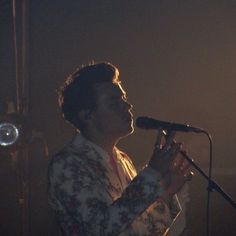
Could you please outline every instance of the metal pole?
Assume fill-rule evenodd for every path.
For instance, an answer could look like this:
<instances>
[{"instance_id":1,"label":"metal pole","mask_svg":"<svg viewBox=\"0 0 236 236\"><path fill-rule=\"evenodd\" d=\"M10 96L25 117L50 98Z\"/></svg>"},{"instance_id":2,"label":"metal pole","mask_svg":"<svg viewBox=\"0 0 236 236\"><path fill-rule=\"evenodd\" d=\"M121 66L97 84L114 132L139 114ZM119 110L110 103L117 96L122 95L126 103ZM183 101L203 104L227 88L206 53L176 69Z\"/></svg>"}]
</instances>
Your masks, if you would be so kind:
<instances>
[{"instance_id":1,"label":"metal pole","mask_svg":"<svg viewBox=\"0 0 236 236\"><path fill-rule=\"evenodd\" d=\"M21 86L22 90L21 103L21 111L23 115L27 118L29 114L29 0L22 0L21 10L22 22L21 28L22 30L22 53L21 57L22 63L22 73L21 80L22 84ZM21 152L22 159L23 163L22 169L23 173L22 190L24 202L22 216L22 230L23 236L30 236L30 176L29 172L30 168L29 167L30 161L29 148L27 143L26 146Z\"/></svg>"},{"instance_id":2,"label":"metal pole","mask_svg":"<svg viewBox=\"0 0 236 236\"><path fill-rule=\"evenodd\" d=\"M15 65L16 91L16 112L21 115L27 118L29 114L29 48L29 0L25 0L19 1L13 0L12 3L13 25L14 39ZM18 162L18 166L19 170L17 172L20 182L18 183L20 191L19 196L19 203L21 207L21 236L30 236L30 202L29 165L30 161L29 148L28 143L24 148L16 150L16 154Z\"/></svg>"}]
</instances>

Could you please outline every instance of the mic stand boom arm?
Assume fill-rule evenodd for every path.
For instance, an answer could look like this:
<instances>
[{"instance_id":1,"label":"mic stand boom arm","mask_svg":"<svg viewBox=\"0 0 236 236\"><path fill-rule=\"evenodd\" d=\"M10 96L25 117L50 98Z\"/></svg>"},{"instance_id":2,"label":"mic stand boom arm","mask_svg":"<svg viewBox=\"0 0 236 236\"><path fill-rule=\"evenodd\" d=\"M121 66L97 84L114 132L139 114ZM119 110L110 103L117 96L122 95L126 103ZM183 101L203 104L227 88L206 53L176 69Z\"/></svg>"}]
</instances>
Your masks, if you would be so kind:
<instances>
[{"instance_id":1,"label":"mic stand boom arm","mask_svg":"<svg viewBox=\"0 0 236 236\"><path fill-rule=\"evenodd\" d=\"M191 163L192 166L207 180L209 184L208 185L208 190L212 191L216 191L222 195L224 199L225 198L236 210L236 204L229 195L226 194L223 190L216 182L209 178L201 168L197 165L194 162L184 151L180 151L180 152L187 161Z\"/></svg>"}]
</instances>

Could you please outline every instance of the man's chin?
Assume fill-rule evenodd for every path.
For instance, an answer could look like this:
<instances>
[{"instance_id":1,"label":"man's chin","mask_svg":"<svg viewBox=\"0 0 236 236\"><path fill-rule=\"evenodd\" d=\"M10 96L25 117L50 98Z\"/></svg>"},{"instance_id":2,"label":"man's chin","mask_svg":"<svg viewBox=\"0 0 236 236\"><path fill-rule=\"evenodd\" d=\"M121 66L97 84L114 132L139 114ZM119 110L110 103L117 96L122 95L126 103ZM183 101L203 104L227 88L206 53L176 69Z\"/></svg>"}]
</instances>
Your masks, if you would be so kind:
<instances>
[{"instance_id":1,"label":"man's chin","mask_svg":"<svg viewBox=\"0 0 236 236\"><path fill-rule=\"evenodd\" d=\"M125 132L123 136L122 134L122 138L125 137L126 137L130 135L134 132L134 127L132 126L134 125L130 126L126 133Z\"/></svg>"}]
</instances>

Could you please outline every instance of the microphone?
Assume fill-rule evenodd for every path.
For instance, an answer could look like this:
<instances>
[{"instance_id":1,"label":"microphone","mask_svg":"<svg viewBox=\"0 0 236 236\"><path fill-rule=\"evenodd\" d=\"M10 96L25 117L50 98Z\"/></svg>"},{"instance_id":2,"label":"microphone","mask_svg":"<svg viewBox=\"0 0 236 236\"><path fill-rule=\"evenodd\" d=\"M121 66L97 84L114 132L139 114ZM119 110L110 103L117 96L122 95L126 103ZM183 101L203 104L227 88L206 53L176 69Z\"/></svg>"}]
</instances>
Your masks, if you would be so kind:
<instances>
[{"instance_id":1,"label":"microphone","mask_svg":"<svg viewBox=\"0 0 236 236\"><path fill-rule=\"evenodd\" d=\"M157 129L161 128L167 130L186 132L205 133L206 131L201 128L199 128L193 127L187 124L182 124L172 123L164 121L162 121L147 117L138 117L136 120L136 125L138 128L147 129Z\"/></svg>"}]
</instances>

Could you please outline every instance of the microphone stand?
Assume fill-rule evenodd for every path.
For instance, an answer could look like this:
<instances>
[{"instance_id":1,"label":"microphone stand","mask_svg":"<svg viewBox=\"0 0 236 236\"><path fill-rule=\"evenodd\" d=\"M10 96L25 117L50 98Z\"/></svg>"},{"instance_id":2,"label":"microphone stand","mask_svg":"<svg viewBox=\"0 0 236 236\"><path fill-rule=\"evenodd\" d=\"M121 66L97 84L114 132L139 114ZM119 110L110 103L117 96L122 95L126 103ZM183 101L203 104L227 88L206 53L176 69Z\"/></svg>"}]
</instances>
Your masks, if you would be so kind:
<instances>
[{"instance_id":1,"label":"microphone stand","mask_svg":"<svg viewBox=\"0 0 236 236\"><path fill-rule=\"evenodd\" d=\"M173 130L187 132L204 133L208 137L210 144L210 152L209 169L209 173L208 175L197 165L194 162L186 153L185 151L180 151L180 152L187 161L208 181L208 185L207 189L208 193L207 200L207 210L206 214L207 222L206 235L209 236L209 219L210 199L210 195L212 191L216 191L221 194L222 197L232 206L236 209L236 204L229 195L225 193L221 187L211 178L212 166L212 141L211 137L208 133L208 132L204 130L199 128L195 128L188 126L190 125L185 125L183 128L182 125L178 125L178 126L182 126L177 129L172 129L172 127L170 123L163 122L161 123L165 123L164 127L159 127L162 128L162 131L166 138L167 137L168 137L170 132ZM146 125L141 123L144 123L139 120L135 121L138 123L138 127L142 128L149 129L157 128L158 124L154 124L154 125L150 127L146 124ZM152 122L156 123L155 119ZM145 120L146 118L143 120L146 122ZM190 130L189 127L191 128Z\"/></svg>"},{"instance_id":2,"label":"microphone stand","mask_svg":"<svg viewBox=\"0 0 236 236\"><path fill-rule=\"evenodd\" d=\"M189 161L200 174L207 180L209 184L208 185L208 190L211 191L216 191L222 195L224 199L225 198L236 210L236 204L229 195L225 193L221 187L213 180L209 178L207 174L197 165L194 162L184 151L181 151L181 153L187 161Z\"/></svg>"},{"instance_id":3,"label":"microphone stand","mask_svg":"<svg viewBox=\"0 0 236 236\"><path fill-rule=\"evenodd\" d=\"M236 204L229 195L225 193L221 187L211 178L212 172L212 141L211 137L208 133L208 132L202 129L200 132L196 132L199 133L204 133L208 137L210 145L210 153L209 168L209 172L208 176L198 165L197 166L194 162L186 153L185 151L180 151L180 152L183 156L204 178L208 181L208 185L207 190L208 191L207 200L206 220L207 221L206 226L206 235L209 236L210 234L209 224L210 220L209 221L210 203L210 196L211 192L215 191L221 194L222 197L232 206L236 209ZM165 134L168 136L168 135L171 130L169 130L167 129Z\"/></svg>"}]
</instances>

